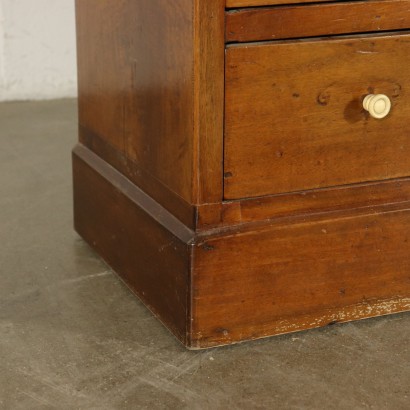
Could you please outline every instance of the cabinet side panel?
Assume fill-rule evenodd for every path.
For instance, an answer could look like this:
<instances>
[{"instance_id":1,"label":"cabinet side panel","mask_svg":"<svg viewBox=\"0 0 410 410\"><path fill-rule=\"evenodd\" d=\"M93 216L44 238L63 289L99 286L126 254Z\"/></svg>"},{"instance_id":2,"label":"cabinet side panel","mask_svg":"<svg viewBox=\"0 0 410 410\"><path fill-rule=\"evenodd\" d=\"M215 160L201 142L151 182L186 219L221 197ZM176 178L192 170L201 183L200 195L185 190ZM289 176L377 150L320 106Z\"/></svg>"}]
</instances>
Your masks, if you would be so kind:
<instances>
[{"instance_id":1,"label":"cabinet side panel","mask_svg":"<svg viewBox=\"0 0 410 410\"><path fill-rule=\"evenodd\" d=\"M81 127L104 142L105 151L110 148L111 154L104 158L107 162L116 157L127 161L127 171L131 176L141 171L154 182L164 186L190 204L192 199L194 119L194 33L193 22L194 6L192 0L175 0L171 1L155 0L77 0L78 65L79 71L79 119ZM92 144L89 138L80 140L91 149L100 144Z\"/></svg>"}]
</instances>

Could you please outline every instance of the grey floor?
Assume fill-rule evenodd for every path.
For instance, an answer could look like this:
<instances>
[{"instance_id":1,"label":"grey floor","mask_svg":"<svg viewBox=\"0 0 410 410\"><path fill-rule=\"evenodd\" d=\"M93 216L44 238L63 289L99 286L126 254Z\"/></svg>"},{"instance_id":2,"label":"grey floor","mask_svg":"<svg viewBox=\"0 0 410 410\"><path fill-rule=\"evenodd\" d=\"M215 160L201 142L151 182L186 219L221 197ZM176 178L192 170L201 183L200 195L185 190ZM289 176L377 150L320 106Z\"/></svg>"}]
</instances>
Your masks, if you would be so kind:
<instances>
[{"instance_id":1,"label":"grey floor","mask_svg":"<svg viewBox=\"0 0 410 410\"><path fill-rule=\"evenodd\" d=\"M68 100L36 103L0 103L0 384L0 409L322 409L410 409L410 314L403 314L336 326L203 352L188 352L164 329L72 230L70 151L76 140L76 101Z\"/></svg>"}]
</instances>

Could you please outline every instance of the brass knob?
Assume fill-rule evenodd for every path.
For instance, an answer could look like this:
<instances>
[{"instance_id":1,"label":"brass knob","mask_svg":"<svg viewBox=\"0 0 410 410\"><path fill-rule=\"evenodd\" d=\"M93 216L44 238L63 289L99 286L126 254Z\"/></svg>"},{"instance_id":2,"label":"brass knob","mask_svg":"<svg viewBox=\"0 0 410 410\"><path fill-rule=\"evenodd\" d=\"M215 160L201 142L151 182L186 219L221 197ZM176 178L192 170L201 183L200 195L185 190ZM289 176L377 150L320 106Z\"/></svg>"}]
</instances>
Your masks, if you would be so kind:
<instances>
[{"instance_id":1,"label":"brass knob","mask_svg":"<svg viewBox=\"0 0 410 410\"><path fill-rule=\"evenodd\" d=\"M389 98L385 95L381 94L370 94L365 97L363 101L363 105L364 109L368 111L373 118L380 119L386 117L389 113L391 109L391 102Z\"/></svg>"}]
</instances>

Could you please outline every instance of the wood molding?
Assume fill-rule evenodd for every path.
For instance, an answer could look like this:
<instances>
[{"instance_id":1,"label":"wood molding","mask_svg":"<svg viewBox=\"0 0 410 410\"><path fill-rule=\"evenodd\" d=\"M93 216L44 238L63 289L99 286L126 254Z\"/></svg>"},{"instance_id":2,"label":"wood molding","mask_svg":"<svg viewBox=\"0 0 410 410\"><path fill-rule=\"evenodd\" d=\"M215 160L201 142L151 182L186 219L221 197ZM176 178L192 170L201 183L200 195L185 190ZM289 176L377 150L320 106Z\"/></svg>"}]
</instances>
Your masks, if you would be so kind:
<instances>
[{"instance_id":1,"label":"wood molding","mask_svg":"<svg viewBox=\"0 0 410 410\"><path fill-rule=\"evenodd\" d=\"M89 149L81 144L77 144L73 151L74 158L82 160L86 164L103 178L110 182L112 186L135 203L141 208L154 220L163 226L174 235L187 244L193 240L195 232L183 223L170 212L144 192L144 191L134 184L116 169L112 167Z\"/></svg>"},{"instance_id":2,"label":"wood molding","mask_svg":"<svg viewBox=\"0 0 410 410\"><path fill-rule=\"evenodd\" d=\"M386 204L401 204L410 202L410 178L398 179L327 188L292 193L239 200L213 204L208 204L198 207L198 229L203 230L230 225L239 225L257 221L263 221L290 216L318 214L348 210L370 209Z\"/></svg>"},{"instance_id":3,"label":"wood molding","mask_svg":"<svg viewBox=\"0 0 410 410\"><path fill-rule=\"evenodd\" d=\"M127 178L158 202L162 204L167 210L173 214L191 229L195 229L196 221L196 211L194 207L177 194L171 190L159 180L140 166L134 161L129 158L121 151L109 144L107 141L85 127L80 125L79 129L80 141L94 153L120 172Z\"/></svg>"}]
</instances>

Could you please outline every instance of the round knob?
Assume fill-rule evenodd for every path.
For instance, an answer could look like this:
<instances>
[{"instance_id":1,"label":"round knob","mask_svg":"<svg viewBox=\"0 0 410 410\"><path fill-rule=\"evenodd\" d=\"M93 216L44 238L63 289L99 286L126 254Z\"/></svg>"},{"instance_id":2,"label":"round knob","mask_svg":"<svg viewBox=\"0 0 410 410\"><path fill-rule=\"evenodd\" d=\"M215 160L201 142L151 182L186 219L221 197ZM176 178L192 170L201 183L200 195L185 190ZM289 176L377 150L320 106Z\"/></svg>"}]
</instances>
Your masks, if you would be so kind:
<instances>
[{"instance_id":1,"label":"round knob","mask_svg":"<svg viewBox=\"0 0 410 410\"><path fill-rule=\"evenodd\" d=\"M370 94L365 97L363 101L363 105L364 109L368 111L373 118L380 119L386 117L389 113L391 109L391 102L389 98L385 95L381 94Z\"/></svg>"}]
</instances>

